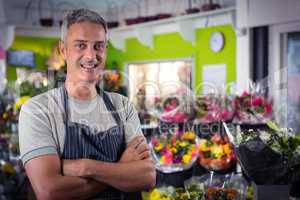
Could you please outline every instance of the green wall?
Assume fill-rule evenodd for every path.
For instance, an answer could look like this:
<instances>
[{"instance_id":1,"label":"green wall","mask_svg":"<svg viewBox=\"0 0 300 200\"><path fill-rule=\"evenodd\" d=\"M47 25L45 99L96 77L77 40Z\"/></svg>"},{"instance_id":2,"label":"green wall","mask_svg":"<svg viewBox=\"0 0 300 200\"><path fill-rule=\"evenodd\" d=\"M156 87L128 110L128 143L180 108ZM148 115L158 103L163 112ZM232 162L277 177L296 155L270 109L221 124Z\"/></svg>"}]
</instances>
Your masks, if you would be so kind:
<instances>
[{"instance_id":1,"label":"green wall","mask_svg":"<svg viewBox=\"0 0 300 200\"><path fill-rule=\"evenodd\" d=\"M51 52L53 47L59 40L58 38L50 38L36 37L20 36L16 36L15 40L14 41L10 50L29 50L34 51L35 55L35 58L36 68L33 69L43 70L46 70L46 63L49 56ZM7 68L7 77L8 81L11 81L16 80L16 68L19 66L14 66L8 65ZM26 69L30 69L32 68L25 67L21 67Z\"/></svg>"},{"instance_id":2,"label":"green wall","mask_svg":"<svg viewBox=\"0 0 300 200\"><path fill-rule=\"evenodd\" d=\"M223 26L219 26L196 30L196 43L194 47L191 42L184 41L179 33L171 33L154 36L154 48L152 49L143 45L135 38L130 38L126 40L126 52L116 49L110 45L107 62L108 66L112 65L113 61L117 62L118 66L124 67L126 63L141 61L157 60L162 59L173 59L191 57L195 58L195 89L200 82L201 84L202 74L202 66L208 64L226 64L227 70L226 79L228 83L236 80L236 39L234 30L231 25L225 25ZM225 37L225 46L220 52L216 53L210 50L209 43L209 39L212 32L221 31Z\"/></svg>"},{"instance_id":3,"label":"green wall","mask_svg":"<svg viewBox=\"0 0 300 200\"><path fill-rule=\"evenodd\" d=\"M152 49L143 45L135 38L130 38L126 40L126 52L117 49L110 45L109 46L107 62L107 66L113 66L113 62L116 62L119 67L123 69L126 63L141 61L145 61L165 59L174 59L191 57L195 58L195 86L201 83L202 75L202 66L208 64L226 64L227 68L227 83L236 80L236 42L234 28L230 25L225 25L223 26L219 26L196 30L196 42L194 46L191 43L184 40L179 33L171 33L159 35L155 35L153 39L154 43L154 48ZM36 54L36 61L37 69L45 70L46 66L45 64L53 46L58 42L58 38L45 38L17 36L11 48L14 49L33 50ZM221 31L225 37L225 45L222 51L218 53L211 52L209 45L209 39L212 32ZM16 66L8 66L7 75L9 81L16 79Z\"/></svg>"}]
</instances>

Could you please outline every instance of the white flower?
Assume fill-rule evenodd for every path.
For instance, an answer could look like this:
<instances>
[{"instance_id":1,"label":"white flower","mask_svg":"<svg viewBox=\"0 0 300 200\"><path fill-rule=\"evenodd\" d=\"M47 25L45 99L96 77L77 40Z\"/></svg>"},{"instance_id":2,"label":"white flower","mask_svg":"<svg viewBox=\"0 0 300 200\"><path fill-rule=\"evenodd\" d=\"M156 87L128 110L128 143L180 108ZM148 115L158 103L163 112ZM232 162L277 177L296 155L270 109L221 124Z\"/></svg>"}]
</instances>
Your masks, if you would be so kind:
<instances>
[{"instance_id":1,"label":"white flower","mask_svg":"<svg viewBox=\"0 0 300 200\"><path fill-rule=\"evenodd\" d=\"M261 140L265 143L266 143L270 140L271 136L271 134L265 131L260 131L260 135L259 136Z\"/></svg>"}]
</instances>

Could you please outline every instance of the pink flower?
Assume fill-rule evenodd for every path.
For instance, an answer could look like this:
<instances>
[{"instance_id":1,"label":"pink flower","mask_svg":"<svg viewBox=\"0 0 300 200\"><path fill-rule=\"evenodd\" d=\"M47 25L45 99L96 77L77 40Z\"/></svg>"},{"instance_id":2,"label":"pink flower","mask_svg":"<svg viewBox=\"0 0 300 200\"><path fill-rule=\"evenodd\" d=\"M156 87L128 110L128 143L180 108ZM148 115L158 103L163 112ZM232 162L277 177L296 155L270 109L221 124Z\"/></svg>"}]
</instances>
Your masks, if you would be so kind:
<instances>
[{"instance_id":1,"label":"pink flower","mask_svg":"<svg viewBox=\"0 0 300 200\"><path fill-rule=\"evenodd\" d=\"M253 99L252 103L251 101L252 105L252 106L256 106L254 107L262 105L264 101L262 97L255 97L257 98Z\"/></svg>"},{"instance_id":2,"label":"pink flower","mask_svg":"<svg viewBox=\"0 0 300 200\"><path fill-rule=\"evenodd\" d=\"M192 152L192 158L193 158L197 156L198 156L198 151L196 150Z\"/></svg>"},{"instance_id":3,"label":"pink flower","mask_svg":"<svg viewBox=\"0 0 300 200\"><path fill-rule=\"evenodd\" d=\"M174 122L182 122L186 120L187 118L186 114L182 112L178 112L173 116Z\"/></svg>"},{"instance_id":4,"label":"pink flower","mask_svg":"<svg viewBox=\"0 0 300 200\"><path fill-rule=\"evenodd\" d=\"M264 108L264 111L265 115L270 115L272 112L272 104L271 103L267 103Z\"/></svg>"},{"instance_id":5,"label":"pink flower","mask_svg":"<svg viewBox=\"0 0 300 200\"><path fill-rule=\"evenodd\" d=\"M164 108L164 112L169 112L173 110L174 109L170 106L168 105Z\"/></svg>"},{"instance_id":6,"label":"pink flower","mask_svg":"<svg viewBox=\"0 0 300 200\"><path fill-rule=\"evenodd\" d=\"M170 105L174 107L175 109L178 105L178 104L177 100L173 99L172 99L170 103Z\"/></svg>"},{"instance_id":7,"label":"pink flower","mask_svg":"<svg viewBox=\"0 0 300 200\"><path fill-rule=\"evenodd\" d=\"M151 140L151 142L155 147L158 143L158 139L155 137L154 136Z\"/></svg>"},{"instance_id":8,"label":"pink flower","mask_svg":"<svg viewBox=\"0 0 300 200\"><path fill-rule=\"evenodd\" d=\"M205 123L209 123L215 120L215 118L212 113L208 113L203 119L204 124Z\"/></svg>"},{"instance_id":9,"label":"pink flower","mask_svg":"<svg viewBox=\"0 0 300 200\"><path fill-rule=\"evenodd\" d=\"M241 96L244 97L249 96L249 93L245 91L244 91Z\"/></svg>"},{"instance_id":10,"label":"pink flower","mask_svg":"<svg viewBox=\"0 0 300 200\"><path fill-rule=\"evenodd\" d=\"M162 99L158 96L157 96L155 97L154 98L154 103L159 103L161 100Z\"/></svg>"},{"instance_id":11,"label":"pink flower","mask_svg":"<svg viewBox=\"0 0 300 200\"><path fill-rule=\"evenodd\" d=\"M220 115L221 120L227 120L231 118L232 114L232 112L231 112L227 109L226 108L222 110L221 113L221 117Z\"/></svg>"}]
</instances>

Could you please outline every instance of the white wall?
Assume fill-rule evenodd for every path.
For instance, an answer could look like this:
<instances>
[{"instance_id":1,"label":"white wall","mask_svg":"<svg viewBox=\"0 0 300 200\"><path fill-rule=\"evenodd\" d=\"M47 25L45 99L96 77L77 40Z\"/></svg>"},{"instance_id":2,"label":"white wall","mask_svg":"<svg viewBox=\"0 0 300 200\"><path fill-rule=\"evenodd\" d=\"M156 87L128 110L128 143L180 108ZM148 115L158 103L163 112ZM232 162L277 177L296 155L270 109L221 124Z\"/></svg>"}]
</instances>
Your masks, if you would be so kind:
<instances>
[{"instance_id":1,"label":"white wall","mask_svg":"<svg viewBox=\"0 0 300 200\"><path fill-rule=\"evenodd\" d=\"M241 30L237 30L236 33L236 64L237 84L237 90L241 95L242 91L249 89L250 73L251 61L250 48L250 44L251 38L249 30L245 29Z\"/></svg>"},{"instance_id":2,"label":"white wall","mask_svg":"<svg viewBox=\"0 0 300 200\"><path fill-rule=\"evenodd\" d=\"M237 0L237 27L254 27L268 25L284 23L300 20L300 0Z\"/></svg>"},{"instance_id":3,"label":"white wall","mask_svg":"<svg viewBox=\"0 0 300 200\"><path fill-rule=\"evenodd\" d=\"M237 0L236 3L237 14L236 17L237 22L236 26L237 30L237 61L236 59L237 67L237 84L239 89L246 88L248 87L249 80L250 76L251 58L250 46L251 38L250 34L247 31L249 28L268 25L268 26L276 24L282 24L295 21L300 20L300 0ZM242 35L244 36L239 36L239 34Z\"/></svg>"}]
</instances>

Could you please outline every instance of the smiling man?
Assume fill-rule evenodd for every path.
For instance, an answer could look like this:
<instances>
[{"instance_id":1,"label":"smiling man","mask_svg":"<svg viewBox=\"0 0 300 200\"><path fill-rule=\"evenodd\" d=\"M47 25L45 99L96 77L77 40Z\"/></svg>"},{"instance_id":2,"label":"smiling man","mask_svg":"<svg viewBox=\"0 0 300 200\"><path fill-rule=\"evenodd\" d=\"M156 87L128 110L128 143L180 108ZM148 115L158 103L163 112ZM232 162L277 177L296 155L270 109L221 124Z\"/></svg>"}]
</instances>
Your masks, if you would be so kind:
<instances>
[{"instance_id":1,"label":"smiling man","mask_svg":"<svg viewBox=\"0 0 300 200\"><path fill-rule=\"evenodd\" d=\"M19 119L19 133L21 157L31 184L38 199L107 199L111 200L126 199L132 200L141 199L140 191L155 186L155 170L153 162L150 157L150 151L145 139L141 132L140 123L135 110L128 99L118 94L105 92L97 86L100 76L105 64L107 49L107 27L103 18L93 11L82 9L74 10L67 14L63 21L60 48L61 53L67 64L67 74L65 83L62 87L56 88L35 97L26 102L22 107Z\"/></svg>"}]
</instances>

